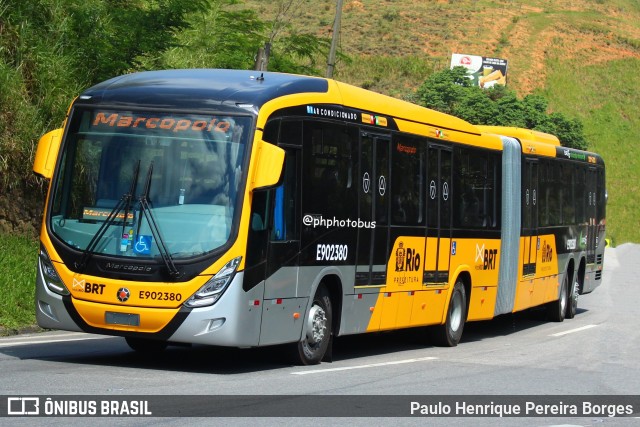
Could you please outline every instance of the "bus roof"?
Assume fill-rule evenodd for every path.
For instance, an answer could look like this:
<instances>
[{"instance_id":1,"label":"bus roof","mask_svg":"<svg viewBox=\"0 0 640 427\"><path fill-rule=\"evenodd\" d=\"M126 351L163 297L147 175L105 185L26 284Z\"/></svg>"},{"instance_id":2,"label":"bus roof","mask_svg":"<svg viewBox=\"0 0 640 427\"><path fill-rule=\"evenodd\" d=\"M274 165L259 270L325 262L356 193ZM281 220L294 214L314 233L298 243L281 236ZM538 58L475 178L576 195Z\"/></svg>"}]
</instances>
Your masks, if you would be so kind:
<instances>
[{"instance_id":1,"label":"bus roof","mask_svg":"<svg viewBox=\"0 0 640 427\"><path fill-rule=\"evenodd\" d=\"M480 135L481 131L477 127L464 120L454 116L384 95L373 92L354 86L344 83L335 81L335 83L339 90L345 106L359 107L363 104L372 111L379 112L391 115L395 118L418 122L434 126L442 127L471 134Z\"/></svg>"},{"instance_id":2,"label":"bus roof","mask_svg":"<svg viewBox=\"0 0 640 427\"><path fill-rule=\"evenodd\" d=\"M82 104L100 103L129 108L142 106L146 108L196 110L225 110L251 106L257 111L265 104L274 99L297 94L318 94L320 99L326 96L321 102L329 104L341 104L345 106L361 109L363 105L373 113L383 114L396 118L438 126L480 136L478 128L461 119L404 101L347 84L324 78L280 73L245 70L205 69L185 69L141 72L121 76L108 80L90 88L80 95L78 102Z\"/></svg>"},{"instance_id":3,"label":"bus roof","mask_svg":"<svg viewBox=\"0 0 640 427\"><path fill-rule=\"evenodd\" d=\"M525 153L554 156L557 147L561 146L558 138L550 134L528 129L512 127L473 125L459 118L348 84L324 78L281 73L246 70L206 69L182 69L139 72L116 77L89 88L79 96L76 102L82 104L102 103L121 108L132 108L139 107L163 109L233 111L238 109L258 111L270 101L290 95L305 94L315 94L319 96L303 97L304 101L313 99L325 104L338 104L357 109L365 108L375 114L383 114L401 120L407 128L419 123L436 128L441 128L464 133L472 137L483 134L518 138ZM489 144L489 140L483 138L483 144ZM494 140L497 148L502 144Z\"/></svg>"},{"instance_id":4,"label":"bus roof","mask_svg":"<svg viewBox=\"0 0 640 427\"><path fill-rule=\"evenodd\" d=\"M544 143L556 146L561 146L559 139L554 135L534 130L516 127L496 126L490 126L478 125L477 127L484 133L488 133L516 138L522 141Z\"/></svg>"},{"instance_id":5,"label":"bus roof","mask_svg":"<svg viewBox=\"0 0 640 427\"><path fill-rule=\"evenodd\" d=\"M102 102L116 105L141 106L156 108L203 109L218 109L225 106L252 105L258 108L271 99L285 95L304 92L317 92L321 93L329 91L327 79L312 77L244 70L188 69L139 72L125 75L108 80L86 90L79 98L83 103Z\"/></svg>"}]
</instances>

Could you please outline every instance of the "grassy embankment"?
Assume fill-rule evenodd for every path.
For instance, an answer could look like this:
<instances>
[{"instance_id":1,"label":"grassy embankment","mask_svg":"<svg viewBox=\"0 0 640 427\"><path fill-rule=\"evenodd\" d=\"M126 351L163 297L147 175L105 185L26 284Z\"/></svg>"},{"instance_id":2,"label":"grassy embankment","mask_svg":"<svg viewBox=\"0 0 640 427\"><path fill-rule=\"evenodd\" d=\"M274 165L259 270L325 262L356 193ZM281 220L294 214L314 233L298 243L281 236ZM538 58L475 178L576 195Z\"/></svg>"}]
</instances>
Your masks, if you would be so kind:
<instances>
[{"instance_id":1,"label":"grassy embankment","mask_svg":"<svg viewBox=\"0 0 640 427\"><path fill-rule=\"evenodd\" d=\"M535 69L534 61L539 61L538 71L543 77L544 84L533 90L549 100L550 109L581 120L589 145L589 149L602 155L606 163L608 200L607 211L607 235L615 245L627 242L640 242L640 220L639 207L634 196L640 193L640 150L636 142L640 135L640 93L637 89L640 85L640 42L637 22L624 19L624 15L603 15L593 11L556 10L549 13L527 13L509 29L513 35L517 33L515 25L526 25L528 36L519 42L520 50L530 47L532 53L518 70ZM631 8L621 3L620 10L637 13L637 8Z\"/></svg>"},{"instance_id":2,"label":"grassy embankment","mask_svg":"<svg viewBox=\"0 0 640 427\"><path fill-rule=\"evenodd\" d=\"M628 59L617 61L611 61L604 65L586 65L571 63L550 63L550 79L544 94L552 101L553 107L559 111L571 111L581 119L584 125L585 133L592 145L590 149L603 154L607 167L607 186L608 194L607 217L607 233L615 245L627 242L640 242L640 220L636 198L640 191L640 149L637 142L640 135L640 92L636 90L629 90L629 83L621 81L631 76L638 82L637 72L640 68L640 59Z\"/></svg>"},{"instance_id":3,"label":"grassy embankment","mask_svg":"<svg viewBox=\"0 0 640 427\"><path fill-rule=\"evenodd\" d=\"M348 35L353 61L342 65L337 74L338 79L395 96L403 97L420 84L429 73L448 66L447 52L458 51L502 57L509 59L510 87L523 96L529 93L538 93L548 99L550 109L578 119L583 123L590 150L600 153L607 164L607 236L616 244L640 241L640 206L635 201L634 195L640 194L640 149L637 144L640 133L640 59L640 27L634 18L640 11L637 6L623 0L611 4L578 2L573 9L561 4L549 4L543 7L537 2L524 2L507 13L495 10L486 2L456 4L420 5L420 8L437 9L452 22L458 22L463 15L467 25L456 28L449 26L408 27L404 1L394 2L393 7L402 12L394 13L387 9L375 15L370 8L348 11L362 20ZM364 32L361 28L367 28L389 42L378 42L368 51L360 41ZM428 47L432 53L428 56L411 49L407 41ZM494 32L486 25L489 16L495 16ZM481 43L478 34L488 35L492 43ZM396 26L396 32L390 30L391 21ZM393 45L402 56L395 56ZM468 37L463 43L459 37ZM362 1L366 7L371 2Z\"/></svg>"},{"instance_id":4,"label":"grassy embankment","mask_svg":"<svg viewBox=\"0 0 640 427\"><path fill-rule=\"evenodd\" d=\"M35 324L34 299L34 291L38 243L30 238L19 236L12 236L0 233L0 277L2 281L1 287L3 291L0 300L0 335L12 333L25 327Z\"/></svg>"}]
</instances>

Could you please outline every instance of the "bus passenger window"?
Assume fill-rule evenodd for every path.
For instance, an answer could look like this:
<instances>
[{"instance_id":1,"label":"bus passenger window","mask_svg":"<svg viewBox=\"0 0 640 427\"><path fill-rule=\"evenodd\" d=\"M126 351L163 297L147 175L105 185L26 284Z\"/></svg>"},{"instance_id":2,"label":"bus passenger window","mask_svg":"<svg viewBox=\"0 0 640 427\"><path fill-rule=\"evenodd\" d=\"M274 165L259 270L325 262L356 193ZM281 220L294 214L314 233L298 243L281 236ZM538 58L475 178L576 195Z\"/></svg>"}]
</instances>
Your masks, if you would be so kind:
<instances>
[{"instance_id":1,"label":"bus passenger window","mask_svg":"<svg viewBox=\"0 0 640 427\"><path fill-rule=\"evenodd\" d=\"M462 216L461 221L463 225L476 226L483 226L483 220L480 213L480 203L479 198L475 195L471 189L468 189L463 193L462 198L461 210Z\"/></svg>"},{"instance_id":2,"label":"bus passenger window","mask_svg":"<svg viewBox=\"0 0 640 427\"><path fill-rule=\"evenodd\" d=\"M392 196L391 215L392 224L413 226L422 224L423 220L424 198L424 171L426 167L425 162L424 144L417 138L408 138L402 135L396 135L393 140L391 147L393 179L391 181L391 192Z\"/></svg>"},{"instance_id":3,"label":"bus passenger window","mask_svg":"<svg viewBox=\"0 0 640 427\"><path fill-rule=\"evenodd\" d=\"M573 224L575 221L574 192L573 175L571 166L566 165L562 167L562 176L563 174L562 183L562 208L563 224Z\"/></svg>"},{"instance_id":4,"label":"bus passenger window","mask_svg":"<svg viewBox=\"0 0 640 427\"><path fill-rule=\"evenodd\" d=\"M257 232L265 231L267 228L269 212L268 202L269 202L269 191L255 191L253 196L251 216L251 222L250 226L252 231Z\"/></svg>"},{"instance_id":5,"label":"bus passenger window","mask_svg":"<svg viewBox=\"0 0 640 427\"><path fill-rule=\"evenodd\" d=\"M454 171L455 187L459 189L454 195L456 202L452 208L456 210L453 216L454 226L458 227L481 228L497 228L499 213L497 207L499 203L497 185L499 178L498 163L495 155L487 151L468 148L458 147L455 151L455 162Z\"/></svg>"},{"instance_id":6,"label":"bus passenger window","mask_svg":"<svg viewBox=\"0 0 640 427\"><path fill-rule=\"evenodd\" d=\"M298 120L283 120L280 129L280 133L278 141L279 145L291 145L300 146L302 143L302 121Z\"/></svg>"},{"instance_id":7,"label":"bus passenger window","mask_svg":"<svg viewBox=\"0 0 640 427\"><path fill-rule=\"evenodd\" d=\"M353 183L353 162L352 153L356 136L346 126L331 123L308 121L304 121L304 136L305 140L303 153L304 182L302 183L304 190L302 194L305 213L309 213L348 218L356 208L356 189Z\"/></svg>"}]
</instances>

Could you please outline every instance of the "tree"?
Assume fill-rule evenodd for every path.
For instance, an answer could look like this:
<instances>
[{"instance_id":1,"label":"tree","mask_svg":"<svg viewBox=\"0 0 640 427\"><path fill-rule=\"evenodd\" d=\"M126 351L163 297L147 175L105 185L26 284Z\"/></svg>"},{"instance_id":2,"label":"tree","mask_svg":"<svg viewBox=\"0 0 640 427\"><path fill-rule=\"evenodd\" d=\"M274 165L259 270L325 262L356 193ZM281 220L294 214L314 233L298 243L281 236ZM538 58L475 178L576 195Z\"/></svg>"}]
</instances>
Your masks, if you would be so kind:
<instances>
[{"instance_id":1,"label":"tree","mask_svg":"<svg viewBox=\"0 0 640 427\"><path fill-rule=\"evenodd\" d=\"M466 69L463 67L455 67L452 69L448 69L431 74L420 87L416 90L416 99L418 104L452 115L455 108L455 104L461 100L465 95L466 89L472 87L472 83L466 76Z\"/></svg>"},{"instance_id":2,"label":"tree","mask_svg":"<svg viewBox=\"0 0 640 427\"><path fill-rule=\"evenodd\" d=\"M106 0L100 1L75 0L67 3L71 25L71 32L76 36L70 39L77 61L77 67L88 71L89 80L94 83L140 68L142 58L158 59L165 50L177 46L177 34L189 27L188 17L191 13L205 11L209 6L208 0L150 0L133 2L128 0Z\"/></svg>"},{"instance_id":3,"label":"tree","mask_svg":"<svg viewBox=\"0 0 640 427\"><path fill-rule=\"evenodd\" d=\"M275 6L276 14L272 19L263 19L254 9L238 9L236 0L210 0L211 7L205 12L190 15L192 26L179 36L179 45L171 48L164 57L165 66L172 68L202 68L253 69L257 50L268 42L271 46L267 70L274 71L316 75L321 73L316 68L316 62L319 57L325 58L329 47L329 41L313 34L295 31L291 25L290 20L302 0L279 0Z\"/></svg>"},{"instance_id":4,"label":"tree","mask_svg":"<svg viewBox=\"0 0 640 427\"><path fill-rule=\"evenodd\" d=\"M30 170L38 137L50 129L61 125L70 102L83 89L102 80L143 68L142 62L160 58L165 50L177 44L177 34L189 26L188 16L194 11L202 11L209 6L208 0L0 0L0 194L9 195L16 204L21 204L23 199L37 198L38 190L43 191L42 182L37 180Z\"/></svg>"},{"instance_id":5,"label":"tree","mask_svg":"<svg viewBox=\"0 0 640 427\"><path fill-rule=\"evenodd\" d=\"M468 121L475 124L498 125L499 113L499 108L496 102L493 101L482 92L483 90L477 87L470 87L464 89L463 96L454 105L452 112L453 115L464 118Z\"/></svg>"},{"instance_id":6,"label":"tree","mask_svg":"<svg viewBox=\"0 0 640 427\"><path fill-rule=\"evenodd\" d=\"M70 102L84 89L103 80L126 73L151 69L185 67L208 67L252 69L257 48L269 40L273 41L272 70L317 74L314 61L329 42L313 35L293 31L288 19L294 6L304 0L279 0L278 15L270 22L263 21L255 10L238 8L236 0L0 0L0 193L19 206L26 199L40 200L38 193L44 191L43 183L32 174L31 168L37 141L42 134L62 124Z\"/></svg>"},{"instance_id":7,"label":"tree","mask_svg":"<svg viewBox=\"0 0 640 427\"><path fill-rule=\"evenodd\" d=\"M456 67L431 74L418 89L412 98L419 104L445 113L454 115L475 124L520 127L555 134L564 146L585 150L588 146L582 124L578 119L570 119L558 112L548 113L548 102L543 96L530 94L520 100L514 91L508 89L504 86L495 86L489 89L485 90L473 85L464 67Z\"/></svg>"},{"instance_id":8,"label":"tree","mask_svg":"<svg viewBox=\"0 0 640 427\"><path fill-rule=\"evenodd\" d=\"M320 38L311 34L305 34L293 33L281 38L275 46L269 62L271 70L275 71L299 74L318 75L322 72L316 68L318 57L325 58L330 44L328 40Z\"/></svg>"}]
</instances>

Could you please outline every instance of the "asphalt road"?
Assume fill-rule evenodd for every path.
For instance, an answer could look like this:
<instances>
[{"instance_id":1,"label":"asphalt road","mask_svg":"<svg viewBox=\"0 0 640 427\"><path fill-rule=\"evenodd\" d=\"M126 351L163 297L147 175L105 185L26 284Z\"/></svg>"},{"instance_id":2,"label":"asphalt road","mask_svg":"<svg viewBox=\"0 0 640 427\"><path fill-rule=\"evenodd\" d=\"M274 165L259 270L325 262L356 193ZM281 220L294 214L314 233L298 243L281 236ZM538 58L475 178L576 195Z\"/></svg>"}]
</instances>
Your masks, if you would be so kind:
<instances>
[{"instance_id":1,"label":"asphalt road","mask_svg":"<svg viewBox=\"0 0 640 427\"><path fill-rule=\"evenodd\" d=\"M605 252L603 284L591 294L580 297L577 317L560 323L547 322L542 312L535 311L498 317L492 321L467 324L461 343L455 348L433 348L418 330L339 338L334 343L334 362L308 367L291 366L283 362L279 348L235 349L204 347L171 347L161 355L150 357L133 353L121 338L62 332L55 332L0 338L0 396L95 395L104 396L139 395L283 395L283 406L297 402L285 396L307 396L306 405L316 396L354 395L359 396L381 395L448 396L471 395L497 396L514 395L536 396L605 395L640 395L640 322L638 318L640 295L637 278L640 267L640 245L627 244ZM196 425L315 425L320 423L328 425L481 425L640 425L640 412L629 417L613 418L597 414L589 417L499 418L224 418L189 418L188 423ZM91 418L92 425L178 425L186 422L177 416L166 418ZM86 424L87 419L43 418L34 419L0 418L0 424L31 425L35 422L50 425ZM327 404L319 398L318 405Z\"/></svg>"}]
</instances>

